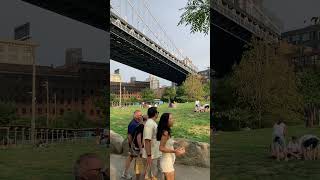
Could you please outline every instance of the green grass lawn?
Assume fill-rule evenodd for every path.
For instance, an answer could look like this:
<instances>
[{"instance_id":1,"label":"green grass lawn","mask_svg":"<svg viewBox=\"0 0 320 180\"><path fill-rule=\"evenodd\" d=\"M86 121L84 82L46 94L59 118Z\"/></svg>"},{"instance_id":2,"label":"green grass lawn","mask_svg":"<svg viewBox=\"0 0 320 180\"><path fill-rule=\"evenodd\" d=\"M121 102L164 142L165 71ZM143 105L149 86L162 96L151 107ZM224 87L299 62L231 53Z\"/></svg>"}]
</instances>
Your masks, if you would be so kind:
<instances>
[{"instance_id":1,"label":"green grass lawn","mask_svg":"<svg viewBox=\"0 0 320 180\"><path fill-rule=\"evenodd\" d=\"M184 138L204 142L209 142L210 126L210 116L209 112L199 113L194 113L194 103L184 103L182 104L177 104L177 108L168 108L168 104L164 104L159 107L158 110L160 112L158 120L159 120L162 113L168 112L172 113L175 121L173 129L172 128L174 138ZM127 133L127 127L133 116L133 112L137 109L140 109L140 106L133 107L127 107L122 109L115 107L111 108L110 114L110 118L111 130L112 130L121 135L125 138ZM148 109L142 109L142 110L145 115Z\"/></svg>"},{"instance_id":2,"label":"green grass lawn","mask_svg":"<svg viewBox=\"0 0 320 180\"><path fill-rule=\"evenodd\" d=\"M320 160L316 161L312 161L294 160L286 162L284 161L278 162L269 158L268 150L271 140L272 129L263 129L258 130L235 132L218 132L219 135L214 136L214 144L212 145L211 160L212 164L211 177L216 180L247 180L262 179L289 180L311 179L313 180L320 179ZM320 129L318 128L307 129L302 126L288 127L288 135L287 140L294 135L299 137L305 134L314 134L320 136Z\"/></svg>"},{"instance_id":3,"label":"green grass lawn","mask_svg":"<svg viewBox=\"0 0 320 180\"><path fill-rule=\"evenodd\" d=\"M69 180L74 179L72 172L73 165L76 160L81 154L86 153L97 153L108 165L109 161L107 158L108 152L106 147L103 147L95 145L93 140L92 143L87 142L77 143L78 144L68 143L52 145L46 148L18 147L14 147L7 149L0 149L0 179L3 180Z\"/></svg>"}]
</instances>

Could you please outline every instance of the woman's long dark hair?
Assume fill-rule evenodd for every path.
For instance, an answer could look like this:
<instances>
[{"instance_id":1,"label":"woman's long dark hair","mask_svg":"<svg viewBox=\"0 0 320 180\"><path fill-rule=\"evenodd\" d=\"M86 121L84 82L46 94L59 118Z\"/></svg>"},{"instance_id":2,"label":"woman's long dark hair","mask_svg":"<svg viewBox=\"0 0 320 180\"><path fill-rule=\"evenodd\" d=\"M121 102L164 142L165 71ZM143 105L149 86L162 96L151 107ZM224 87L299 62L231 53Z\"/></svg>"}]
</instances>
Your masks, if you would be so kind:
<instances>
[{"instance_id":1,"label":"woman's long dark hair","mask_svg":"<svg viewBox=\"0 0 320 180\"><path fill-rule=\"evenodd\" d=\"M165 130L166 131L167 131L170 137L171 133L171 128L169 126L169 121L170 113L163 113L160 119L157 130L157 140L160 141L162 136Z\"/></svg>"}]
</instances>

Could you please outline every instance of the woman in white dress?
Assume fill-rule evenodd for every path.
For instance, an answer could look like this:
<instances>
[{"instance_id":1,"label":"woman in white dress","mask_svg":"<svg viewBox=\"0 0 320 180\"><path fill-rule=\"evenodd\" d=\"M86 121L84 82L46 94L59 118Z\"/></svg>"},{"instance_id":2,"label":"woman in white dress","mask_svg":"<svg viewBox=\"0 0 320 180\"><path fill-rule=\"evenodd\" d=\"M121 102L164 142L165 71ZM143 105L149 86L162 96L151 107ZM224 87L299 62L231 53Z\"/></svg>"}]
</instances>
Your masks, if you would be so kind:
<instances>
[{"instance_id":1,"label":"woman in white dress","mask_svg":"<svg viewBox=\"0 0 320 180\"><path fill-rule=\"evenodd\" d=\"M166 180L174 180L175 178L175 174L174 165L176 156L178 156L184 154L185 152L184 148L180 148L174 149L174 141L172 137L171 136L171 128L173 125L174 121L171 113L163 113L161 117L159 123L157 131L157 140L161 142L160 143L159 149L162 153L162 157L160 161L160 167L166 178Z\"/></svg>"}]
</instances>

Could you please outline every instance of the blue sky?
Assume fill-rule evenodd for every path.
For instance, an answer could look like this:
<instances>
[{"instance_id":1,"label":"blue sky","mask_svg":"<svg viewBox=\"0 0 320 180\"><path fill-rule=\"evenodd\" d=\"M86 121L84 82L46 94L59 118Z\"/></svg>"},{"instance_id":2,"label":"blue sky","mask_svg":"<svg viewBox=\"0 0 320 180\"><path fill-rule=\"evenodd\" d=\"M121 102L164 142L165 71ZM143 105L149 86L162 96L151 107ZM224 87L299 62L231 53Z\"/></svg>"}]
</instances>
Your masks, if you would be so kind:
<instances>
[{"instance_id":1,"label":"blue sky","mask_svg":"<svg viewBox=\"0 0 320 180\"><path fill-rule=\"evenodd\" d=\"M149 6L154 16L166 31L168 35L179 49L182 49L183 55L188 57L192 59L193 63L200 69L198 70L203 70L210 66L210 35L205 35L200 33L192 34L190 32L190 27L181 26L177 26L181 15L184 11L179 11L179 9L185 7L187 0L174 0L176 1L168 0L149 0ZM143 72L125 65L116 62L111 60L110 65L110 72L113 73L115 69L120 68L120 72L125 81L129 81L131 76L135 76L139 80L144 80L150 75ZM160 85L171 85L171 82L160 78Z\"/></svg>"}]
</instances>

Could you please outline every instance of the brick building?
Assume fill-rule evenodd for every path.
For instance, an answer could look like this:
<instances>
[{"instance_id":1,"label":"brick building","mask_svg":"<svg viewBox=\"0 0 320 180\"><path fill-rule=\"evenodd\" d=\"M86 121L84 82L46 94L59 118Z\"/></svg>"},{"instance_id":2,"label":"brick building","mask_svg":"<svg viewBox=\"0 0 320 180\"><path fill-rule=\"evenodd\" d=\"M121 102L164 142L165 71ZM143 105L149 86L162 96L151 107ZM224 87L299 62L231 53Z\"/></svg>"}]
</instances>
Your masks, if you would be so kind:
<instances>
[{"instance_id":1,"label":"brick building","mask_svg":"<svg viewBox=\"0 0 320 180\"><path fill-rule=\"evenodd\" d=\"M66 111L79 111L85 113L88 118L92 120L96 120L102 118L102 110L95 106L95 101L103 99L103 92L107 85L106 77L108 72L106 63L102 63L82 61L82 57L79 54L79 49L77 54L78 60L73 59L69 62L67 57L66 61L67 63L63 66L58 67L48 66L36 66L36 117L46 116L47 108L47 90L43 85L48 81L49 107L49 118L56 117L63 115ZM32 103L31 99L32 95L32 65L20 64L13 64L9 62L0 62L0 80L1 84L0 89L0 101L13 102L16 104L16 111L18 116L25 117L31 117L32 113Z\"/></svg>"},{"instance_id":2,"label":"brick building","mask_svg":"<svg viewBox=\"0 0 320 180\"><path fill-rule=\"evenodd\" d=\"M286 41L291 44L296 46L297 50L296 54L293 57L293 63L298 66L303 67L320 67L320 24L316 24L318 25L312 25L286 32L282 34L282 39Z\"/></svg>"},{"instance_id":3,"label":"brick building","mask_svg":"<svg viewBox=\"0 0 320 180\"><path fill-rule=\"evenodd\" d=\"M122 98L125 99L129 99L132 97L136 97L137 99L141 99L141 91L145 89L149 89L150 87L150 82L144 81L135 81L133 82L121 82ZM110 90L111 94L115 94L118 99L120 96L120 82L110 82Z\"/></svg>"}]
</instances>

